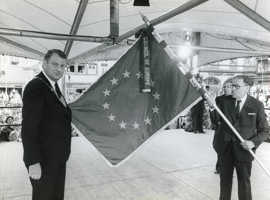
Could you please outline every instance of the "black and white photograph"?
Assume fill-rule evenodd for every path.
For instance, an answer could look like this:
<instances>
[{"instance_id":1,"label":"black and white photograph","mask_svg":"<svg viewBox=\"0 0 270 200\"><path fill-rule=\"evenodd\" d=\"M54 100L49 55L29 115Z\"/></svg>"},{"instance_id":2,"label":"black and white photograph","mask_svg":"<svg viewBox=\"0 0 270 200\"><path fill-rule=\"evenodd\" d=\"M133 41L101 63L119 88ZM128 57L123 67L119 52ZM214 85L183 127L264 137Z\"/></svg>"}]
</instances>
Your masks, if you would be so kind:
<instances>
[{"instance_id":1,"label":"black and white photograph","mask_svg":"<svg viewBox=\"0 0 270 200\"><path fill-rule=\"evenodd\" d=\"M270 200L270 0L0 0L0 200Z\"/></svg>"}]
</instances>

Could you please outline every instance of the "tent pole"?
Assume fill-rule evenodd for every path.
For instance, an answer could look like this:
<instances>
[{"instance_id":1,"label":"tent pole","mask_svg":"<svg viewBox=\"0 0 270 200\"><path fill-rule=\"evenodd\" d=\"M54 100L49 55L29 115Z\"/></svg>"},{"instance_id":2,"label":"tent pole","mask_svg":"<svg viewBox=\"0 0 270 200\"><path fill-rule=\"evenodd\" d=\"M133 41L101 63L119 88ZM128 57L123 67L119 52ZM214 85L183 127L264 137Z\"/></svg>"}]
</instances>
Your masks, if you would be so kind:
<instances>
[{"instance_id":1,"label":"tent pole","mask_svg":"<svg viewBox=\"0 0 270 200\"><path fill-rule=\"evenodd\" d=\"M270 51L253 50L238 49L228 48L213 47L199 46L189 46L190 48L194 50L205 51L224 52L222 53L240 53L244 54L261 55L270 55ZM170 47L175 48L183 46L184 45L171 45L169 44Z\"/></svg>"},{"instance_id":2,"label":"tent pole","mask_svg":"<svg viewBox=\"0 0 270 200\"><path fill-rule=\"evenodd\" d=\"M114 40L118 37L119 37L119 1L117 0L110 0L110 36L108 36Z\"/></svg>"},{"instance_id":3,"label":"tent pole","mask_svg":"<svg viewBox=\"0 0 270 200\"><path fill-rule=\"evenodd\" d=\"M16 42L14 41L1 36L0 35L0 40L7 43L8 44L19 48L34 54L40 57L41 58L45 55L44 53L30 47Z\"/></svg>"},{"instance_id":4,"label":"tent pole","mask_svg":"<svg viewBox=\"0 0 270 200\"><path fill-rule=\"evenodd\" d=\"M70 35L76 35L77 33L84 14L88 3L88 0L81 0L78 7L76 14L74 18L72 26L70 30ZM69 54L73 44L73 40L67 40L66 43L64 50L64 51L67 56L67 58Z\"/></svg>"},{"instance_id":5,"label":"tent pole","mask_svg":"<svg viewBox=\"0 0 270 200\"><path fill-rule=\"evenodd\" d=\"M250 19L256 23L260 25L266 29L266 30L270 31L270 22L260 15L248 7L240 1L238 0L223 0L227 3L236 9Z\"/></svg>"},{"instance_id":6,"label":"tent pole","mask_svg":"<svg viewBox=\"0 0 270 200\"><path fill-rule=\"evenodd\" d=\"M92 42L101 43L105 42L109 42L112 40L108 37L100 37L94 36L78 35L60 34L56 33L42 32L26 30L19 29L1 28L0 26L0 35L17 36L23 37L40 38L55 40L72 40L77 41Z\"/></svg>"}]
</instances>

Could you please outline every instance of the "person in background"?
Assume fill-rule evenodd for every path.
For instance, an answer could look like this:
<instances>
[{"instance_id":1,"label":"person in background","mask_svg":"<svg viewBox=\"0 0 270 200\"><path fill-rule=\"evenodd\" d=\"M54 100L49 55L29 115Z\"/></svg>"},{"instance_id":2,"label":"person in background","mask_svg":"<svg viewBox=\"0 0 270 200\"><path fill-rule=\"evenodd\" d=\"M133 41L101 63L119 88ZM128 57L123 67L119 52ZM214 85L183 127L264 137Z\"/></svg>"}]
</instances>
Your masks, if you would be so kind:
<instances>
[{"instance_id":1,"label":"person in background","mask_svg":"<svg viewBox=\"0 0 270 200\"><path fill-rule=\"evenodd\" d=\"M195 134L198 133L204 133L203 126L203 116L205 108L204 101L206 100L202 99L200 101L191 108L191 114L192 126L192 130Z\"/></svg>"},{"instance_id":2,"label":"person in background","mask_svg":"<svg viewBox=\"0 0 270 200\"><path fill-rule=\"evenodd\" d=\"M18 139L18 135L19 135L17 131L12 127L13 121L14 123L14 118L12 116L8 116L5 121L6 125L7 126L3 126L0 131L0 141L14 141Z\"/></svg>"},{"instance_id":3,"label":"person in background","mask_svg":"<svg viewBox=\"0 0 270 200\"><path fill-rule=\"evenodd\" d=\"M64 198L66 167L66 163L70 155L71 145L71 111L66 102L58 86L58 81L64 74L66 63L66 57L65 53L57 49L53 49L48 51L44 57L42 68L42 72L32 79L25 87L23 94L22 123L22 140L24 152L23 159L28 171L33 191L32 194L32 200L63 200Z\"/></svg>"},{"instance_id":4,"label":"person in background","mask_svg":"<svg viewBox=\"0 0 270 200\"><path fill-rule=\"evenodd\" d=\"M220 171L220 161L218 151L219 153L219 149L218 149L221 145L220 143L224 142L219 138L220 139L219 141L217 135L219 134L221 119L221 118L218 113L214 110L215 111L210 112L210 117L213 128L215 130L213 142L213 147L217 153L217 160L215 169L215 173L218 174ZM232 84L231 79L225 81L222 88L223 94L220 96L216 97L215 101L217 106L221 109L223 109L225 101L233 101L232 92Z\"/></svg>"}]
</instances>

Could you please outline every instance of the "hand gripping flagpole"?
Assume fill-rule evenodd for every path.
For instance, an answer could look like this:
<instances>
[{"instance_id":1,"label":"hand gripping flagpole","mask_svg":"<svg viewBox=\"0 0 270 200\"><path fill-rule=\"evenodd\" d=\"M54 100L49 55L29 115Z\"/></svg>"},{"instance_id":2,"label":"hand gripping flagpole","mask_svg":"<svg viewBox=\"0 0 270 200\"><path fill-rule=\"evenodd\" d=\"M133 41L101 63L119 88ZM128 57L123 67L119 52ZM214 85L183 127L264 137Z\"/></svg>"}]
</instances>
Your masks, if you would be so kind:
<instances>
[{"instance_id":1,"label":"hand gripping flagpole","mask_svg":"<svg viewBox=\"0 0 270 200\"><path fill-rule=\"evenodd\" d=\"M177 61L177 58L175 54L172 50L162 38L154 29L152 25L146 16L144 16L140 11L140 14L143 20L147 26L151 30L153 35L155 38L164 49L168 56L174 61L176 61L179 69L186 77L190 82L206 99L211 106L213 106L218 113L231 129L235 135L240 141L241 143L245 141L235 128L218 107L215 102L208 93L200 84L192 74L185 70L184 65L184 64ZM268 176L269 177L270 177L270 173L269 171L255 154L250 148L248 151L253 157Z\"/></svg>"}]
</instances>

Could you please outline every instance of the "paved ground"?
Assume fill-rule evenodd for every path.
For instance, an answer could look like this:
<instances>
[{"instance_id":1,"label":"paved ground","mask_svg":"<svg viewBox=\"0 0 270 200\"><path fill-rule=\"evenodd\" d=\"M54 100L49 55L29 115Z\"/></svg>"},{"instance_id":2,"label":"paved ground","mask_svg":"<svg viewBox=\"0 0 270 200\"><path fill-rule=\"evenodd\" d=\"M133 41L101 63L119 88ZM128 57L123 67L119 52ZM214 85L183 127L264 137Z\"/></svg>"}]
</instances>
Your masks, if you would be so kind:
<instances>
[{"instance_id":1,"label":"paved ground","mask_svg":"<svg viewBox=\"0 0 270 200\"><path fill-rule=\"evenodd\" d=\"M219 192L219 177L213 173L216 157L215 153L211 146L213 134L211 131L206 134L194 134L186 133L182 130L169 130L155 136L145 145L120 167L114 168L109 167L96 150L82 137L73 138L72 145L72 152L71 157L68 163L66 187L66 200L163 200L217 200ZM10 143L0 143L0 200L27 200L31 199L31 188L27 176L26 170L22 162L22 148L21 143L15 142ZM252 183L254 200L270 200L270 177L267 177L260 167L255 162L253 166ZM264 143L257 152L257 154L269 170L270 168L270 143ZM237 184L236 179L234 181L233 196L232 200L237 200Z\"/></svg>"}]
</instances>

